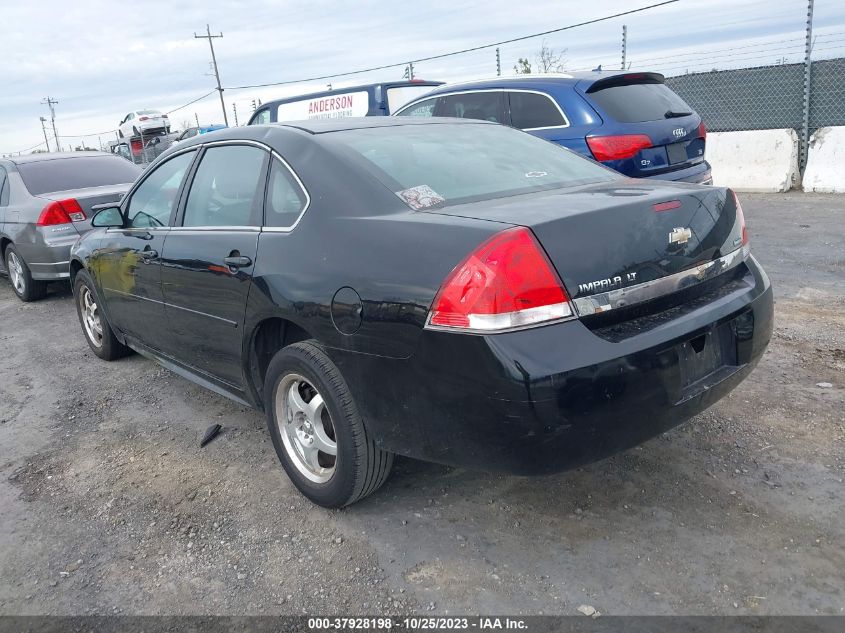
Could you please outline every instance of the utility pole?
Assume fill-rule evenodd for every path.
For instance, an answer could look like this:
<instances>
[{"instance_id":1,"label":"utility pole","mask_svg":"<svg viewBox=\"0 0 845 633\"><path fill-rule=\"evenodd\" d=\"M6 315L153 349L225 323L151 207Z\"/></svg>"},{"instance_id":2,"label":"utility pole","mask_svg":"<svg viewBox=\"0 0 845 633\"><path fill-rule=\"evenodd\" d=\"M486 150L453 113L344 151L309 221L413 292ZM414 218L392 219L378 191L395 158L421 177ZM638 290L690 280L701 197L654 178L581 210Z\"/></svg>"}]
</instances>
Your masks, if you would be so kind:
<instances>
[{"instance_id":1,"label":"utility pole","mask_svg":"<svg viewBox=\"0 0 845 633\"><path fill-rule=\"evenodd\" d=\"M235 127L238 127L238 121L236 104L237 103L233 102L233 111L234 117Z\"/></svg>"},{"instance_id":2,"label":"utility pole","mask_svg":"<svg viewBox=\"0 0 845 633\"><path fill-rule=\"evenodd\" d=\"M51 113L51 122L57 149L57 151L61 151L60 141L56 130L54 105L57 105L59 102L55 100L48 96L42 102L42 104L46 104L49 108Z\"/></svg>"},{"instance_id":3,"label":"utility pole","mask_svg":"<svg viewBox=\"0 0 845 633\"><path fill-rule=\"evenodd\" d=\"M200 127L198 116L196 112L195 113L195 118L197 126L198 127Z\"/></svg>"},{"instance_id":4,"label":"utility pole","mask_svg":"<svg viewBox=\"0 0 845 633\"><path fill-rule=\"evenodd\" d=\"M500 54L500 50L498 47L495 49L496 53L496 72L497 76L501 76L501 65Z\"/></svg>"},{"instance_id":5,"label":"utility pole","mask_svg":"<svg viewBox=\"0 0 845 633\"><path fill-rule=\"evenodd\" d=\"M626 70L627 53L627 25L623 24L622 31L622 63L621 68L623 71Z\"/></svg>"},{"instance_id":6,"label":"utility pole","mask_svg":"<svg viewBox=\"0 0 845 633\"><path fill-rule=\"evenodd\" d=\"M213 39L224 37L221 31L218 35L212 35L210 31L210 27L207 23L207 35L203 36L197 35L195 32L194 37L197 39L208 39L212 57L213 68L217 83L225 125L228 127L228 121L223 94L223 90L220 79L219 71L213 46Z\"/></svg>"},{"instance_id":7,"label":"utility pole","mask_svg":"<svg viewBox=\"0 0 845 633\"><path fill-rule=\"evenodd\" d=\"M800 165L802 172L806 165L810 137L809 126L810 95L811 85L811 67L814 0L808 0L806 28L803 94L803 114Z\"/></svg>"},{"instance_id":8,"label":"utility pole","mask_svg":"<svg viewBox=\"0 0 845 633\"><path fill-rule=\"evenodd\" d=\"M44 135L46 148L49 154L50 150L48 138L45 125L46 121L47 121L45 117L41 116L40 119L42 127L42 130Z\"/></svg>"}]
</instances>

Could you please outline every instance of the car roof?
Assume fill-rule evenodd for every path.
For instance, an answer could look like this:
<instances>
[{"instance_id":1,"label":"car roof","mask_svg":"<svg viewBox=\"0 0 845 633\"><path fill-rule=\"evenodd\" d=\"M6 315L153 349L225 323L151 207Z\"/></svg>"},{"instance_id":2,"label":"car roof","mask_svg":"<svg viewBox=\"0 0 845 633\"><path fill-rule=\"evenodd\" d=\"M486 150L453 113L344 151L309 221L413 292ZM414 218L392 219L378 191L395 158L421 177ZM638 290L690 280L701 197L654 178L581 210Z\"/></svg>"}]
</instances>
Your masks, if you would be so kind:
<instances>
[{"instance_id":1,"label":"car roof","mask_svg":"<svg viewBox=\"0 0 845 633\"><path fill-rule=\"evenodd\" d=\"M552 87L564 85L573 86L577 84L581 84L587 87L598 81L625 75L637 76L642 75L664 78L656 73L635 72L620 70L602 71L585 71L565 73L522 74L500 77L483 78L441 85L426 95L417 99L422 99L426 96L442 93L466 90L502 89L506 88L523 88Z\"/></svg>"},{"instance_id":2,"label":"car roof","mask_svg":"<svg viewBox=\"0 0 845 633\"><path fill-rule=\"evenodd\" d=\"M79 152L40 153L9 157L6 159L15 164L25 164L52 160L69 159L84 157L99 156L115 156L109 152L91 151L81 151Z\"/></svg>"}]
</instances>

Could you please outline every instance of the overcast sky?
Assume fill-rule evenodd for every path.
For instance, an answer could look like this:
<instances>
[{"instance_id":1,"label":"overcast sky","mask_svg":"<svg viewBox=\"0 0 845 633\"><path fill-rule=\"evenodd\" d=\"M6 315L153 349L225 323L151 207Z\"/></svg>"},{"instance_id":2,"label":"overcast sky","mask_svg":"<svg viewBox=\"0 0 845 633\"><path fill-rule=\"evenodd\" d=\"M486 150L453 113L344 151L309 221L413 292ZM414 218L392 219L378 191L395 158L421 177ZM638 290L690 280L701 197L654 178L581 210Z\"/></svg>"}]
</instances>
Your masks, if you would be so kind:
<instances>
[{"instance_id":1,"label":"overcast sky","mask_svg":"<svg viewBox=\"0 0 845 633\"><path fill-rule=\"evenodd\" d=\"M64 147L84 140L89 147L111 138L120 119L131 110L151 108L170 111L214 89L208 42L192 37L208 23L225 37L214 41L223 85L230 87L300 79L392 63L518 37L645 6L659 0L573 2L557 0L459 0L422 2L289 0L144 0L137 2L106 0L4 0L0 28L0 75L4 92L0 101L0 154L25 149L44 141L39 116L50 117L41 100L48 95L58 100L56 125ZM569 70L619 67L622 24L628 25L628 59L635 67L673 74L802 59L806 0L684 0L652 10L547 36L547 45L564 50ZM414 65L418 78L452 80L495 75L495 52L491 49ZM845 56L845 1L815 0L816 57ZM269 99L326 88L326 81L224 92L231 125L233 104L237 106L241 125L248 118L251 98ZM217 93L170 115L177 128L198 116L201 124L223 122ZM502 68L509 72L519 56L533 57L541 38L501 46ZM403 67L330 81L334 87L402 77Z\"/></svg>"}]
</instances>

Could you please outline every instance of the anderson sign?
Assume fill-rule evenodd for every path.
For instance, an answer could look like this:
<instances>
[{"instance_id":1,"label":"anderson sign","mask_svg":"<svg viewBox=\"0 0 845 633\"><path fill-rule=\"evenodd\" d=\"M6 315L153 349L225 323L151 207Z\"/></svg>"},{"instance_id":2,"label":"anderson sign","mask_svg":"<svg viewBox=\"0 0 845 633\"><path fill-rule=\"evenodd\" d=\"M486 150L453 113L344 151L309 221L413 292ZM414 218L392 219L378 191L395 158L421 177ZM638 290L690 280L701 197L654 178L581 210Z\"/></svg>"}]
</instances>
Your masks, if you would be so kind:
<instances>
[{"instance_id":1,"label":"anderson sign","mask_svg":"<svg viewBox=\"0 0 845 633\"><path fill-rule=\"evenodd\" d=\"M360 92L346 93L315 98L278 105L277 121L286 121L328 118L359 117L366 116L369 109L369 94L365 90Z\"/></svg>"}]
</instances>

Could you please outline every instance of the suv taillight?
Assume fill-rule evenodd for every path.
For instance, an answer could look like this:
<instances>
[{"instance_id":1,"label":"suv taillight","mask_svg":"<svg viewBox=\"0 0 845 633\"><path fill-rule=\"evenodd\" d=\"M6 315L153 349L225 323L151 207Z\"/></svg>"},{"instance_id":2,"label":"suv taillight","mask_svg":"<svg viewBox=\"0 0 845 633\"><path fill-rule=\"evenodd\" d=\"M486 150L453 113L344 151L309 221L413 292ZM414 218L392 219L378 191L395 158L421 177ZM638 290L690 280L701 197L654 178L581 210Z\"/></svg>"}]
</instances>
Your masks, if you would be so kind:
<instances>
[{"instance_id":1,"label":"suv taillight","mask_svg":"<svg viewBox=\"0 0 845 633\"><path fill-rule=\"evenodd\" d=\"M706 135L707 133L705 125L703 121L702 120L700 124L698 127L697 136L703 140L706 140Z\"/></svg>"},{"instance_id":2,"label":"suv taillight","mask_svg":"<svg viewBox=\"0 0 845 633\"><path fill-rule=\"evenodd\" d=\"M629 135L598 136L586 137L587 144L596 160L601 162L605 161L626 159L635 156L640 150L653 147L651 140L647 135L639 134Z\"/></svg>"},{"instance_id":3,"label":"suv taillight","mask_svg":"<svg viewBox=\"0 0 845 633\"><path fill-rule=\"evenodd\" d=\"M66 199L64 200L50 202L42 211L39 216L36 223L39 226L50 226L82 221L86 219L84 212L76 199Z\"/></svg>"},{"instance_id":4,"label":"suv taillight","mask_svg":"<svg viewBox=\"0 0 845 633\"><path fill-rule=\"evenodd\" d=\"M566 290L537 240L528 228L518 227L502 231L483 243L449 273L432 304L426 328L489 333L504 331L572 317L573 313Z\"/></svg>"}]
</instances>

